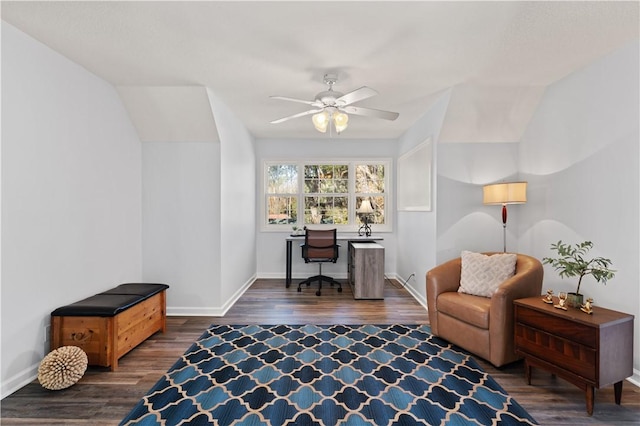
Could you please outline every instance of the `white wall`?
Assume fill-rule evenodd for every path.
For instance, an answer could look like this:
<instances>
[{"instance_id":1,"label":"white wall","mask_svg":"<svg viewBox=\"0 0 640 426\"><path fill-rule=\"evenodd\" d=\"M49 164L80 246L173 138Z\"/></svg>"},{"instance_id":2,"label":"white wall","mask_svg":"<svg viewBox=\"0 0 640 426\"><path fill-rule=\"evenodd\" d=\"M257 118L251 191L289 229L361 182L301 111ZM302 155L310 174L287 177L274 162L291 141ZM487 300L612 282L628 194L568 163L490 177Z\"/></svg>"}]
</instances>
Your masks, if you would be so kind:
<instances>
[{"instance_id":1,"label":"white wall","mask_svg":"<svg viewBox=\"0 0 640 426\"><path fill-rule=\"evenodd\" d=\"M520 149L520 169L529 182L529 201L520 216L524 226L519 236L521 248L539 258L552 255L548 245L559 240L572 243L590 240L595 244L593 255L610 258L617 272L616 277L605 286L588 277L581 287L581 293L594 299L596 305L629 313L635 315L634 369L640 375L640 341L637 337L640 329L639 251L639 195L640 189L639 162L639 74L639 42L634 42L549 87L523 139ZM546 267L544 287L560 291L575 291L576 279L560 279L552 268Z\"/></svg>"},{"instance_id":2,"label":"white wall","mask_svg":"<svg viewBox=\"0 0 640 426\"><path fill-rule=\"evenodd\" d=\"M438 145L438 193L437 258L438 264L460 256L462 249L483 252L504 250L501 206L483 206L482 186L486 184L501 181L518 180L518 143L444 143ZM518 232L520 224L519 214L528 208L529 204L508 206L507 237L507 251L518 252Z\"/></svg>"},{"instance_id":3,"label":"white wall","mask_svg":"<svg viewBox=\"0 0 640 426\"><path fill-rule=\"evenodd\" d=\"M228 308L254 280L256 275L256 183L256 165L253 139L245 127L220 99L209 90L209 96L220 140L220 221L222 225L220 231L221 274L219 283L221 299Z\"/></svg>"},{"instance_id":4,"label":"white wall","mask_svg":"<svg viewBox=\"0 0 640 426\"><path fill-rule=\"evenodd\" d=\"M429 138L432 151L432 167L431 200L432 210L428 212L415 212L398 211L396 232L397 238L397 271L401 281L406 282L407 289L422 303L426 306L426 293L425 280L426 272L436 265L437 242L436 231L436 217L440 214L439 210L437 182L437 172L438 166L435 160L438 154L439 147L437 143L450 98L450 91L444 93L437 99L429 110L400 138L397 156L401 156ZM413 278L409 279L410 274L415 274Z\"/></svg>"},{"instance_id":5,"label":"white wall","mask_svg":"<svg viewBox=\"0 0 640 426\"><path fill-rule=\"evenodd\" d=\"M307 159L365 159L385 158L394 160L397 152L397 141L391 140L345 140L337 136L332 138L327 138L303 140L256 140L257 166L258 173L262 173L263 161L268 160ZM286 232L261 231L258 222L257 247L257 269L259 278L284 278L286 260L285 239L291 232L291 228ZM384 239L379 243L385 247L385 272L387 276L395 277L396 253L396 242L395 233L383 232L379 230L373 224L372 228L373 236L378 236ZM305 278L318 273L318 264L305 264L301 257L300 249L294 245L293 251L292 274L293 278L300 279ZM345 246L340 249L338 263L323 265L323 273L339 278L347 278L347 252ZM259 186L256 190L256 204L261 202ZM256 186L260 184L260 174L256 178ZM394 207L396 200L392 200Z\"/></svg>"},{"instance_id":6,"label":"white wall","mask_svg":"<svg viewBox=\"0 0 640 426\"><path fill-rule=\"evenodd\" d=\"M212 92L206 90L215 120L220 143L196 142L191 141L143 143L143 279L149 282L165 282L171 286L167 296L167 310L169 315L222 315L254 280L256 272L255 221L255 157L252 138L244 126Z\"/></svg>"},{"instance_id":7,"label":"white wall","mask_svg":"<svg viewBox=\"0 0 640 426\"><path fill-rule=\"evenodd\" d=\"M167 295L167 310L169 314L201 314L218 315L222 313L220 282L221 261L220 234L220 145L215 143L199 142L144 142L142 152L142 197L143 223L142 227L143 281L148 282L162 282L170 285Z\"/></svg>"},{"instance_id":8,"label":"white wall","mask_svg":"<svg viewBox=\"0 0 640 426\"><path fill-rule=\"evenodd\" d=\"M49 324L49 313L56 308L107 289L123 282L138 282L141 277L141 205L140 144L134 129L113 87L50 49L3 22L2 27L2 259L2 334L2 364L1 369L2 397L36 377L38 365L48 348L45 338L45 326Z\"/></svg>"}]
</instances>

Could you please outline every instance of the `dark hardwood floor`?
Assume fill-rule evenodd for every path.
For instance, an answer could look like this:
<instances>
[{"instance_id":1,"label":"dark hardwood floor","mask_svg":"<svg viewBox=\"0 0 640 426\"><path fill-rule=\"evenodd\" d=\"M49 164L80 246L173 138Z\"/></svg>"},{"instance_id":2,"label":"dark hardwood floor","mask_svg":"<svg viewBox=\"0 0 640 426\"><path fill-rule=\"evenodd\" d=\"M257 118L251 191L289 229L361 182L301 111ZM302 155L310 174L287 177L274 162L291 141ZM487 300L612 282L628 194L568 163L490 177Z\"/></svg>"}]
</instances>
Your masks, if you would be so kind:
<instances>
[{"instance_id":1,"label":"dark hardwood floor","mask_svg":"<svg viewBox=\"0 0 640 426\"><path fill-rule=\"evenodd\" d=\"M79 382L66 390L50 391L43 389L36 380L0 402L1 425L117 425L138 401L202 333L211 324L351 324L374 323L423 324L428 322L426 310L395 282L386 281L385 300L371 301L355 301L347 284L341 294L328 287L319 298L315 296L315 290L306 288L300 294L294 286L286 290L282 280L257 280L224 317L168 317L168 332L156 334L121 359L116 373L104 368L90 367ZM621 406L615 405L612 386L596 391L594 415L590 418L586 413L583 391L564 381L538 370L534 371L532 387L525 384L522 361L497 369L484 361L478 360L486 371L542 425L640 425L640 389L625 381Z\"/></svg>"}]
</instances>

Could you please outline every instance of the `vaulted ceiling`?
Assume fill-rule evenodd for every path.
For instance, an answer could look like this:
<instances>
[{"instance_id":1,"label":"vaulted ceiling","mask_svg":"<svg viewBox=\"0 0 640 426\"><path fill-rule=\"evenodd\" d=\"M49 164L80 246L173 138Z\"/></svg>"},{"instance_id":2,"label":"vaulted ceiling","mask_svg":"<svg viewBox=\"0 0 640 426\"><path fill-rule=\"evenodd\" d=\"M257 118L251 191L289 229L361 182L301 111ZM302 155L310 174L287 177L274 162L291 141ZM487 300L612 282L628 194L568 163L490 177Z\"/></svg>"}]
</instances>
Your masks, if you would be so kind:
<instances>
[{"instance_id":1,"label":"vaulted ceiling","mask_svg":"<svg viewBox=\"0 0 640 426\"><path fill-rule=\"evenodd\" d=\"M452 91L441 137L444 142L517 142L546 87L600 57L640 37L638 1L563 2L315 1L282 1L108 2L90 1L58 2L2 1L2 19L116 86L143 140L208 140L216 129L207 98L213 94L228 106L256 138L325 138L329 136L315 131L308 116L274 125L270 121L308 109L304 104L271 99L271 94L310 100L325 88L322 76L329 71L339 74L335 89L346 93L366 84L380 93L356 105L401 113L396 121L354 116L340 138L398 138L424 114L441 94Z\"/></svg>"}]
</instances>

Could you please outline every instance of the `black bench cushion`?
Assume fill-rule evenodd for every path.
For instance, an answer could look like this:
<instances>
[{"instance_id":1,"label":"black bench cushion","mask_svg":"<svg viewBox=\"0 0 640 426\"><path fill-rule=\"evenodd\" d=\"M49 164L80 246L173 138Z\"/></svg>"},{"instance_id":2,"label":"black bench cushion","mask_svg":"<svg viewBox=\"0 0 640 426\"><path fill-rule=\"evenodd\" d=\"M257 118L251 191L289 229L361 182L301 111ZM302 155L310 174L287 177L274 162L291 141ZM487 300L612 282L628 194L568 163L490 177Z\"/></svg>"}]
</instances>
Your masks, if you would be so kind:
<instances>
[{"instance_id":1,"label":"black bench cushion","mask_svg":"<svg viewBox=\"0 0 640 426\"><path fill-rule=\"evenodd\" d=\"M136 304L141 302L151 297L156 294L169 288L167 284L143 283L129 283L122 284L114 288L69 305L58 308L51 313L52 316L88 316L109 317L114 316Z\"/></svg>"},{"instance_id":2,"label":"black bench cushion","mask_svg":"<svg viewBox=\"0 0 640 426\"><path fill-rule=\"evenodd\" d=\"M52 316L88 316L109 317L114 316L145 299L146 297L138 295L104 294L98 294L69 305L58 308L51 313Z\"/></svg>"},{"instance_id":3,"label":"black bench cushion","mask_svg":"<svg viewBox=\"0 0 640 426\"><path fill-rule=\"evenodd\" d=\"M122 284L114 288L99 294L111 294L134 295L138 295L148 297L150 297L160 292L169 288L169 285L165 284L145 283L129 283L125 284Z\"/></svg>"}]
</instances>

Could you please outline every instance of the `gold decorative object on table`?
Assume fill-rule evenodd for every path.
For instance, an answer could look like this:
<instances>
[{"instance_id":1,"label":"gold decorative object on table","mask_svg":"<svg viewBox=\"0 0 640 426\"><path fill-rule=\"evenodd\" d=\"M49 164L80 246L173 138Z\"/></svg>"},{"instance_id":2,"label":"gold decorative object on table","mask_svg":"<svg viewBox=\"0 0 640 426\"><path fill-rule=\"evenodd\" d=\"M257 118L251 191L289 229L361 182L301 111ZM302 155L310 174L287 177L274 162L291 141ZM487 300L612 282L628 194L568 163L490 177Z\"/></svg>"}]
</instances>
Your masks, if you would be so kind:
<instances>
[{"instance_id":1,"label":"gold decorative object on table","mask_svg":"<svg viewBox=\"0 0 640 426\"><path fill-rule=\"evenodd\" d=\"M582 305L580 309L584 312L588 314L592 314L593 312L592 306L593 300L592 298L588 298L584 304Z\"/></svg>"},{"instance_id":2,"label":"gold decorative object on table","mask_svg":"<svg viewBox=\"0 0 640 426\"><path fill-rule=\"evenodd\" d=\"M554 293L552 289L548 289L546 293L546 296L541 300L545 303L549 304L553 304L553 295Z\"/></svg>"},{"instance_id":3,"label":"gold decorative object on table","mask_svg":"<svg viewBox=\"0 0 640 426\"><path fill-rule=\"evenodd\" d=\"M558 304L554 305L555 308L561 309L566 311L567 309L566 305L567 293L565 292L560 292L558 295Z\"/></svg>"}]
</instances>

